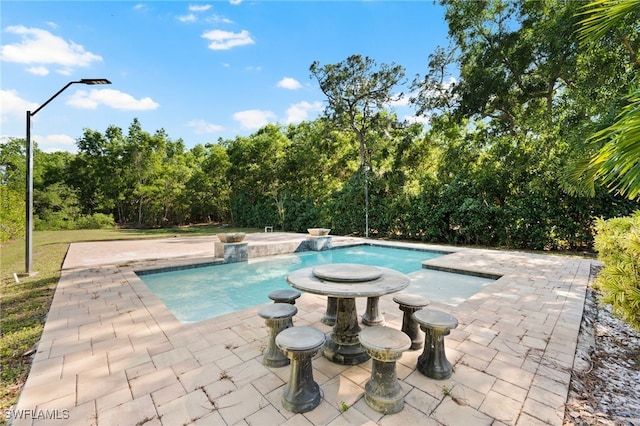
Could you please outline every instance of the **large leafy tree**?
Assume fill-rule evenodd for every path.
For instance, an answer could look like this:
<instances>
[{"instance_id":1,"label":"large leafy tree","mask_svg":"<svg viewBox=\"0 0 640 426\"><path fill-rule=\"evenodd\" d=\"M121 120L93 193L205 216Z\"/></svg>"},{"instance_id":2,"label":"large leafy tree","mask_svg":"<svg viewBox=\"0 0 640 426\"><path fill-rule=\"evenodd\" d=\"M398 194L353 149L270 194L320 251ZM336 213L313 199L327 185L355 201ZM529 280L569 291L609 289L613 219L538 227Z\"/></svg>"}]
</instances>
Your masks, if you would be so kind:
<instances>
[{"instance_id":1,"label":"large leafy tree","mask_svg":"<svg viewBox=\"0 0 640 426\"><path fill-rule=\"evenodd\" d=\"M612 36L626 51L628 55L620 58L617 62L628 68L632 68L633 76L629 94L623 99L621 110L610 125L596 132L588 138L587 143L600 148L588 160L580 162L572 175L573 181L581 189L591 194L595 191L594 184L599 183L632 199L640 199L640 88L637 73L640 68L640 38L637 30L640 19L640 0L619 1L607 0L598 0L585 5L578 15L582 18L578 24L578 34L582 47L589 49L596 49L607 43Z\"/></svg>"},{"instance_id":2,"label":"large leafy tree","mask_svg":"<svg viewBox=\"0 0 640 426\"><path fill-rule=\"evenodd\" d=\"M591 200L569 195L564 189L566 178L564 170L583 154L575 150L573 144L583 140L591 132L594 117L605 116L607 104L618 99L621 88L611 88L611 81L627 83L630 71L617 65L615 59L626 54L623 48L606 45L592 51L581 51L575 31L579 3L542 0L516 2L500 0L477 2L444 0L451 43L451 48L437 50L429 59L427 74L413 81L413 101L422 113L431 115L432 137L443 142L437 174L438 185L455 203L442 202L449 207L437 213L445 222L443 234L453 233L468 243L509 244L536 243L532 248L578 246L588 240L591 218L594 214L607 216L618 213L612 206L622 206L609 196L599 196ZM491 237L482 241L473 238L490 233ZM567 226L567 217L573 218L574 227Z\"/></svg>"},{"instance_id":3,"label":"large leafy tree","mask_svg":"<svg viewBox=\"0 0 640 426\"><path fill-rule=\"evenodd\" d=\"M404 83L405 72L403 67L394 63L378 65L372 58L352 55L345 60L336 64L329 64L322 66L316 60L310 65L311 76L316 78L322 91L327 97L328 103L325 113L338 126L347 128L354 132L359 145L359 153L360 165L365 177L365 206L366 212L365 235L369 234L368 213L368 175L371 164L370 159L371 153L374 149L373 140L368 137L372 128L389 125L384 119L383 111L394 101L399 99L403 95L394 91L399 84Z\"/></svg>"}]
</instances>

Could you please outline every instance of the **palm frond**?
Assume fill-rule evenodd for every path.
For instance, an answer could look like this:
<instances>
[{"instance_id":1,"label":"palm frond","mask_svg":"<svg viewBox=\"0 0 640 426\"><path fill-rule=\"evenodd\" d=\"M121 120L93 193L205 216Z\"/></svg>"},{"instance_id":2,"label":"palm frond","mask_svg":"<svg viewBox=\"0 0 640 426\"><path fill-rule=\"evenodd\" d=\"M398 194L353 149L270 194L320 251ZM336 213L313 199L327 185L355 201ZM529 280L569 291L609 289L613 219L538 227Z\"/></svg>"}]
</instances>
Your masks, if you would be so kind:
<instances>
[{"instance_id":1,"label":"palm frond","mask_svg":"<svg viewBox=\"0 0 640 426\"><path fill-rule=\"evenodd\" d=\"M585 17L577 23L578 28L577 32L580 45L584 46L595 42L601 38L609 31L616 26L629 14L640 9L640 0L595 0L580 8L582 10L576 15Z\"/></svg>"}]
</instances>

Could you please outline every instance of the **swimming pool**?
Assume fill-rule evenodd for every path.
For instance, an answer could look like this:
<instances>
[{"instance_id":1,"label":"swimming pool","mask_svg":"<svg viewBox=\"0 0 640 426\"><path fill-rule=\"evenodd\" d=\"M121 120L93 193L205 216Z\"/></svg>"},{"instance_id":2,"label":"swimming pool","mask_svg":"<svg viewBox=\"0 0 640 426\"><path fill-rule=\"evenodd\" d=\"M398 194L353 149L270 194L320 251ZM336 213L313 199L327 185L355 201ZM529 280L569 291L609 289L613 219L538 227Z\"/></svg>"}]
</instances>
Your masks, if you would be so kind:
<instances>
[{"instance_id":1,"label":"swimming pool","mask_svg":"<svg viewBox=\"0 0 640 426\"><path fill-rule=\"evenodd\" d=\"M182 323L195 322L270 302L267 294L273 290L290 288L286 282L286 277L290 272L305 267L331 263L357 263L391 268L407 274L412 279L411 292L425 295L429 299L451 304L455 304L475 293L493 279L423 269L421 262L441 256L443 253L366 244L323 251L312 251L252 259L247 262L223 264L156 273L138 273L139 277ZM441 286L439 296L434 293L436 286ZM452 289L457 291L454 295Z\"/></svg>"}]
</instances>

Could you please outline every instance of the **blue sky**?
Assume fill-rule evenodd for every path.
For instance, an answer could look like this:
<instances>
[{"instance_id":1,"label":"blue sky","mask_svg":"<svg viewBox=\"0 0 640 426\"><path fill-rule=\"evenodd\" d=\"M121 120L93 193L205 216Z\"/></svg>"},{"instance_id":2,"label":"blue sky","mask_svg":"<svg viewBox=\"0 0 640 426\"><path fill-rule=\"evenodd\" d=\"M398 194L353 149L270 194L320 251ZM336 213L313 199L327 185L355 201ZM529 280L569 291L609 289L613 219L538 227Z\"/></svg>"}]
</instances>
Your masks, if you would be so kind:
<instances>
[{"instance_id":1,"label":"blue sky","mask_svg":"<svg viewBox=\"0 0 640 426\"><path fill-rule=\"evenodd\" d=\"M447 29L442 8L431 1L251 1L243 0L200 2L178 1L4 1L0 1L0 78L1 138L26 136L26 110L34 110L69 82L87 78L108 78L113 84L97 86L73 84L32 118L32 138L43 151L63 150L75 152L75 140L81 137L85 128L103 132L112 124L126 131L134 118L138 118L144 130L152 133L163 127L171 139L183 139L187 147L250 134L270 122L283 125L317 118L327 103L315 79L310 78L309 66L316 60L322 65L341 62L353 53L371 57L379 64L395 62L405 67L409 83L418 74L425 74L428 56L438 45L447 46ZM401 102L393 107L401 119L411 119L415 111ZM408 93L408 83L397 90Z\"/></svg>"}]
</instances>

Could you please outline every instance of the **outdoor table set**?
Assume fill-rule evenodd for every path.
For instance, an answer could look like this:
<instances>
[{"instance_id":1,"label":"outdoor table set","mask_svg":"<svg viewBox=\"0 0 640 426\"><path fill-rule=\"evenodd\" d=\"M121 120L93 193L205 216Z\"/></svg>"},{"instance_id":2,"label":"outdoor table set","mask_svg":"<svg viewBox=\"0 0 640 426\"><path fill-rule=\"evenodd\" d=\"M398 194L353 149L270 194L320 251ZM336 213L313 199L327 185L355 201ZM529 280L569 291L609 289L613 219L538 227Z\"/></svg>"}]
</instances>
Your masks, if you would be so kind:
<instances>
[{"instance_id":1,"label":"outdoor table set","mask_svg":"<svg viewBox=\"0 0 640 426\"><path fill-rule=\"evenodd\" d=\"M436 379L445 379L451 376L452 369L444 350L444 336L459 324L456 318L444 312L426 309L428 302L423 296L401 293L393 298L404 313L402 329L398 330L381 325L384 319L378 312L378 301L381 296L401 291L409 286L411 280L404 274L388 268L349 263L336 263L304 268L293 272L287 276L287 282L294 290L277 290L268 295L278 305L288 305L281 309L268 305L259 311L270 330L270 341L265 351L263 363L271 368L291 364L290 378L283 391L282 402L285 409L298 413L310 411L320 404L322 397L320 388L313 378L311 359L320 349L326 358L333 362L344 365L357 365L372 358L371 377L365 385L364 401L373 409L386 414L397 413L403 409L404 399L396 373L396 361L401 358L403 352L409 349L418 349L423 346L423 340L418 327L425 332L424 349L417 362L417 369L426 376ZM300 294L298 290L327 297L329 302L336 303L334 328L326 335L311 326L293 327L292 318L298 310L293 306ZM372 326L361 329L358 323L355 298L367 296L367 309L363 317L363 324Z\"/></svg>"}]
</instances>

